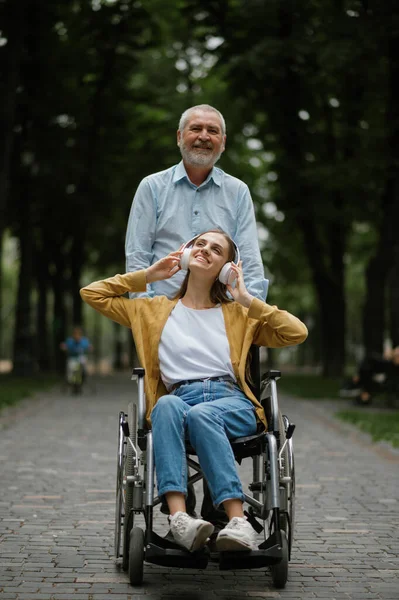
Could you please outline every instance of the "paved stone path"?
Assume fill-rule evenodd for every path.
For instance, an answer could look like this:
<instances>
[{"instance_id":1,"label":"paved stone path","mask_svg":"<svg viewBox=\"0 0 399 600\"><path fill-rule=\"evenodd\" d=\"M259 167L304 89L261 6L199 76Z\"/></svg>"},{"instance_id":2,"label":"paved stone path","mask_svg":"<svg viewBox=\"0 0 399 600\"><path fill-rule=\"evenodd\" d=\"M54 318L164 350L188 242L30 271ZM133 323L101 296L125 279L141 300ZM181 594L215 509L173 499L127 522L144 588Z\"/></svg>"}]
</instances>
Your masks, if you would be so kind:
<instances>
[{"instance_id":1,"label":"paved stone path","mask_svg":"<svg viewBox=\"0 0 399 600\"><path fill-rule=\"evenodd\" d=\"M135 386L126 375L99 380L96 393L77 398L65 396L58 390L46 393L0 416L0 600L153 600L178 598L182 600L281 598L304 600L315 598L366 600L399 599L399 454L378 445L372 447L367 438L340 424L331 417L332 405L287 398L281 398L282 410L298 425L294 436L297 477L297 516L296 539L286 589L279 591L273 588L268 570L222 572L212 563L205 571L167 569L145 564L145 581L141 587L131 588L126 575L115 562L113 556L114 496L116 465L117 420L119 410L125 409ZM157 511L156 521L161 531L165 529L165 517ZM248 468L241 471L243 479L249 479L250 462Z\"/></svg>"}]
</instances>

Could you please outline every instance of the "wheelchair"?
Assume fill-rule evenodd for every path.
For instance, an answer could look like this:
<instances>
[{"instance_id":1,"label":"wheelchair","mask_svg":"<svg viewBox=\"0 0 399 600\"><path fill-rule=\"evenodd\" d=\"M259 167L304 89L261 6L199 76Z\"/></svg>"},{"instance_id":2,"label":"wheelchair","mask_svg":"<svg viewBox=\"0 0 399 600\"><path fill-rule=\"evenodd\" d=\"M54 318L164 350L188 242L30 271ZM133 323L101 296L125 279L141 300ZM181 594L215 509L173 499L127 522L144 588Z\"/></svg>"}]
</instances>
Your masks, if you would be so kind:
<instances>
[{"instance_id":1,"label":"wheelchair","mask_svg":"<svg viewBox=\"0 0 399 600\"><path fill-rule=\"evenodd\" d=\"M264 408L269 428L251 436L230 440L236 460L240 464L245 459L252 458L252 482L244 492L246 509L244 514L258 534L263 533L263 539L257 550L214 552L211 545L195 552L189 552L175 543L169 532L164 538L153 531L153 509L162 502L155 494L155 474L152 432L145 425L144 368L133 368L132 379L136 380L138 388L137 401L129 403L127 412L119 412L118 435L114 550L116 559L122 559L122 569L128 572L131 585L139 585L143 582L144 562L170 567L198 569L205 569L209 561L219 563L219 570L231 570L269 567L275 588L284 588L288 577L288 563L291 557L295 519L295 470L292 437L295 427L278 408L277 382L281 375L280 371L270 369L261 379L259 368L259 348L252 346L251 374L254 382L252 389ZM196 458L195 450L186 442L187 464L190 470L187 484L193 484L203 478L202 470ZM144 516L145 530L137 524L137 517Z\"/></svg>"}]
</instances>

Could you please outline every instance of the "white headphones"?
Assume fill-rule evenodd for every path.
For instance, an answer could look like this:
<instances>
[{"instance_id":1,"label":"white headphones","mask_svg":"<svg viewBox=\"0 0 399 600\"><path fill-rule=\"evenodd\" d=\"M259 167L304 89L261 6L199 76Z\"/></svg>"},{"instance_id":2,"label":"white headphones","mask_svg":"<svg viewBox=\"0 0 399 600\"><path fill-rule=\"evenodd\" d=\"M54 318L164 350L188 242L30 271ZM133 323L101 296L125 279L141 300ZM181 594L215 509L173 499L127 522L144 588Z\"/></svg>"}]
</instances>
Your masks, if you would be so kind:
<instances>
[{"instance_id":1,"label":"white headphones","mask_svg":"<svg viewBox=\"0 0 399 600\"><path fill-rule=\"evenodd\" d=\"M220 282L225 285L231 285L236 277L235 273L231 267L231 262L227 262L222 268L218 276ZM203 234L199 234L184 244L183 249L183 253L180 260L180 266L182 270L188 270L189 260L191 253L192 246L196 239ZM237 265L240 260L240 255L238 247L233 240L232 241L235 248L236 253L234 261Z\"/></svg>"}]
</instances>

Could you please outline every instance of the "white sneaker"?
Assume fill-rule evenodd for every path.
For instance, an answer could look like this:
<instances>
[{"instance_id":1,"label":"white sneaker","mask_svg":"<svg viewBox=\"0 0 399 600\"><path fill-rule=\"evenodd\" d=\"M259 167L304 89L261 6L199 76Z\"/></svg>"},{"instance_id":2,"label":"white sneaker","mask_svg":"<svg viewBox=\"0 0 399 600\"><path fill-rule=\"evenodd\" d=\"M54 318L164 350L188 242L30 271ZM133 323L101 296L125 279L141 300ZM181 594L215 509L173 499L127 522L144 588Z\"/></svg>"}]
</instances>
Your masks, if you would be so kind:
<instances>
[{"instance_id":1,"label":"white sneaker","mask_svg":"<svg viewBox=\"0 0 399 600\"><path fill-rule=\"evenodd\" d=\"M219 532L216 541L216 547L218 551L234 551L257 550L258 548L256 541L256 534L253 528L245 517L233 517L226 526L226 527Z\"/></svg>"},{"instance_id":2,"label":"white sneaker","mask_svg":"<svg viewBox=\"0 0 399 600\"><path fill-rule=\"evenodd\" d=\"M196 519L189 516L186 512L179 511L169 518L171 532L176 543L182 546L191 552L198 550L204 546L208 538L214 532L214 526L210 523L201 519Z\"/></svg>"}]
</instances>

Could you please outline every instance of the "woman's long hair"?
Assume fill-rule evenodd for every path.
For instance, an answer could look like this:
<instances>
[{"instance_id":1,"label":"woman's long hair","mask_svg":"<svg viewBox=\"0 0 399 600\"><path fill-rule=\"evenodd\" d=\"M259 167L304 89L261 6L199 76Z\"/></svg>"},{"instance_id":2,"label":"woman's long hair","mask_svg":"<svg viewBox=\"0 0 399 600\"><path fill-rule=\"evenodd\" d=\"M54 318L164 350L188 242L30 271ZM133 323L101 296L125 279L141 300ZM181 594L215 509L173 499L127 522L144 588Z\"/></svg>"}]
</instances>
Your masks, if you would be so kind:
<instances>
[{"instance_id":1,"label":"woman's long hair","mask_svg":"<svg viewBox=\"0 0 399 600\"><path fill-rule=\"evenodd\" d=\"M217 277L210 290L210 296L212 303L217 304L231 302L232 300L228 296L226 292L226 285L221 283ZM222 234L228 243L228 257L226 262L230 262L235 260L236 250L234 243L227 233L220 229L211 229L200 234L193 240L191 248L195 243L198 238L207 233L218 233ZM185 294L187 290L188 282L190 275L190 270L187 274L174 298L182 298Z\"/></svg>"}]
</instances>

